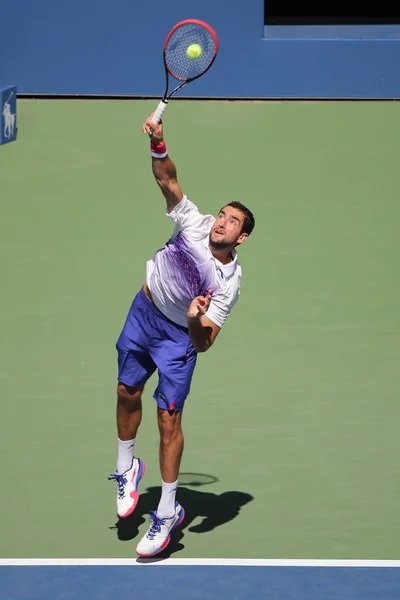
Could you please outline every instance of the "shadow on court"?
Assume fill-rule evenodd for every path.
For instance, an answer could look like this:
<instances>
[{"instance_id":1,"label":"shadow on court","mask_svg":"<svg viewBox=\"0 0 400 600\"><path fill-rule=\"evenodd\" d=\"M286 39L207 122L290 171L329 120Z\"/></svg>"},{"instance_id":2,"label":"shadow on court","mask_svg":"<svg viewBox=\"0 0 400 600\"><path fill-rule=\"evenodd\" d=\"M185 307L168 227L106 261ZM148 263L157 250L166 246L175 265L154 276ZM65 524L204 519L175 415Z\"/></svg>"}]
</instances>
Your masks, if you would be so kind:
<instances>
[{"instance_id":1,"label":"shadow on court","mask_svg":"<svg viewBox=\"0 0 400 600\"><path fill-rule=\"evenodd\" d=\"M170 543L164 551L156 556L160 559L167 558L185 547L181 542L186 528L189 532L199 534L208 532L232 520L238 516L242 507L254 499L250 494L238 491L229 491L218 494L196 490L192 490L184 486L178 487L177 500L185 509L185 518L181 526L173 532ZM157 486L149 488L140 495L138 504L133 514L124 519L119 519L112 529L116 529L118 538L123 541L133 540L138 537L140 527L148 518L149 512L156 509L160 498L161 487ZM203 517L202 521L196 525L191 524L199 517Z\"/></svg>"}]
</instances>

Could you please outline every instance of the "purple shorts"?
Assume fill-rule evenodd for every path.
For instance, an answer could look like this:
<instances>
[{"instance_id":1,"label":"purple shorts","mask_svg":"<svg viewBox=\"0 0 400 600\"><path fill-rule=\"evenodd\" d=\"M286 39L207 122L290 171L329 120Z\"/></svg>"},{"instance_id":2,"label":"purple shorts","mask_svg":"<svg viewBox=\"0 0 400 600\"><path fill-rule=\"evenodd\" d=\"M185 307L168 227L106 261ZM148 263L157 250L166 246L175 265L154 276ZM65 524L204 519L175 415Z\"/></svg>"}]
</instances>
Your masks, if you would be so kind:
<instances>
[{"instance_id":1,"label":"purple shorts","mask_svg":"<svg viewBox=\"0 0 400 600\"><path fill-rule=\"evenodd\" d=\"M166 410L182 411L184 403L189 393L192 378L197 358L197 354L191 342L187 329L174 323L162 314L147 297L142 288L135 297L131 306L122 331L116 345L118 356L118 381L128 386L143 386L158 368L158 385L154 393L154 397L159 407Z\"/></svg>"}]
</instances>

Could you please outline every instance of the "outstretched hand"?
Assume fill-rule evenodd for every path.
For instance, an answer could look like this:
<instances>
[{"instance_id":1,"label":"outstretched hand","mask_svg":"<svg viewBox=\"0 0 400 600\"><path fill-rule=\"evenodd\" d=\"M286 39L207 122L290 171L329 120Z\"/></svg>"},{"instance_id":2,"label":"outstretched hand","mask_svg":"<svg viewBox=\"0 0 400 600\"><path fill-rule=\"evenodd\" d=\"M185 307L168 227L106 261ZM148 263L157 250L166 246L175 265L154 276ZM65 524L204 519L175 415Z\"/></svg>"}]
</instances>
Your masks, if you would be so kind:
<instances>
[{"instance_id":1,"label":"outstretched hand","mask_svg":"<svg viewBox=\"0 0 400 600\"><path fill-rule=\"evenodd\" d=\"M150 136L151 141L157 145L163 141L163 128L162 121L156 126L152 120L154 113L153 111L147 118L145 122L142 127L142 132Z\"/></svg>"},{"instance_id":2,"label":"outstretched hand","mask_svg":"<svg viewBox=\"0 0 400 600\"><path fill-rule=\"evenodd\" d=\"M188 312L188 318L198 318L204 315L207 311L209 307L211 301L212 295L212 289L209 289L206 296L198 296L193 299L189 307Z\"/></svg>"}]
</instances>

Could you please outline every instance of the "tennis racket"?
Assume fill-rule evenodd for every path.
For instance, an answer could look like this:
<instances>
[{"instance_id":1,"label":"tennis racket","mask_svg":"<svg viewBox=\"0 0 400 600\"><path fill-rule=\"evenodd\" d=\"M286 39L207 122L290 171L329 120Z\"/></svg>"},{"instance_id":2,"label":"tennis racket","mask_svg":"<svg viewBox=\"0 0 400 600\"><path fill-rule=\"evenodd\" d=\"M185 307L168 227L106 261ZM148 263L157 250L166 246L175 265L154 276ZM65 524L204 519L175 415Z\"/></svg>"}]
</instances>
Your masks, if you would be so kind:
<instances>
[{"instance_id":1,"label":"tennis racket","mask_svg":"<svg viewBox=\"0 0 400 600\"><path fill-rule=\"evenodd\" d=\"M169 33L164 44L163 55L166 79L166 85L164 95L157 107L152 119L155 124L159 124L168 104L169 99L184 86L202 76L209 70L217 55L218 49L218 38L213 28L203 21L192 19L187 19L176 24ZM168 95L171 76L180 82Z\"/></svg>"}]
</instances>

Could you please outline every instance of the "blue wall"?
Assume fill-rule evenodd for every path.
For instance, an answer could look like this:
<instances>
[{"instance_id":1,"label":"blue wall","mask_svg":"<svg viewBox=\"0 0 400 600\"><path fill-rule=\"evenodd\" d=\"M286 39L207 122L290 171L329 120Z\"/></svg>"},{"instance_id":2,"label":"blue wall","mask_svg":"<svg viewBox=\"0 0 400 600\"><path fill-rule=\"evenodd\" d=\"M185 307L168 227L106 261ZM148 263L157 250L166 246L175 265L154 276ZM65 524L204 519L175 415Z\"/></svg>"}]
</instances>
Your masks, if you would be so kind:
<instances>
[{"instance_id":1,"label":"blue wall","mask_svg":"<svg viewBox=\"0 0 400 600\"><path fill-rule=\"evenodd\" d=\"M166 34L175 23L185 18L199 18L209 22L216 30L220 39L220 53L212 69L205 77L185 88L181 96L264 98L400 98L400 27L348 27L270 28L265 33L263 22L263 0L202 0L196 3L179 0L156 0L152 2L129 0L0 0L2 5L0 13L0 84L16 83L21 94L75 94L161 96L164 89L164 79L161 50Z\"/></svg>"}]
</instances>

